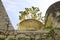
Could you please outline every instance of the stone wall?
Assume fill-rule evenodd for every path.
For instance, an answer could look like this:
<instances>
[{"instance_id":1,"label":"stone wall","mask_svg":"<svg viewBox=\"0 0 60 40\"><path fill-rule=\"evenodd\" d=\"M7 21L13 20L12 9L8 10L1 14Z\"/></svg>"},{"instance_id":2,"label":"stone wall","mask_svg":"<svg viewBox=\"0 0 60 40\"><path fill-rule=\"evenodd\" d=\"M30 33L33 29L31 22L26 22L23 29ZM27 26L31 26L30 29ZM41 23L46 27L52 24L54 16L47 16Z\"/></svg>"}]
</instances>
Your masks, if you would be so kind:
<instances>
[{"instance_id":1,"label":"stone wall","mask_svg":"<svg viewBox=\"0 0 60 40\"><path fill-rule=\"evenodd\" d=\"M28 40L49 40L45 38L47 37L43 37L46 35L44 34L48 32L44 31L40 31L42 30L38 31L22 31L14 30L14 29L10 22L9 18L7 14L1 1L1 0L0 1L0 38L5 38L3 39L5 40L9 40L11 38L18 40L18 38L23 37L28 38ZM0 40L1 40L2 39L0 39Z\"/></svg>"},{"instance_id":2,"label":"stone wall","mask_svg":"<svg viewBox=\"0 0 60 40\"><path fill-rule=\"evenodd\" d=\"M10 22L9 18L7 14L1 1L1 0L0 1L0 29L3 30L1 29L5 30L9 30L8 29L14 30L11 23Z\"/></svg>"},{"instance_id":3,"label":"stone wall","mask_svg":"<svg viewBox=\"0 0 60 40\"><path fill-rule=\"evenodd\" d=\"M51 27L55 28L55 32L56 34L55 38L56 40L60 40L60 1L59 1L55 3L50 6L46 12L45 19L45 23L46 27L53 26Z\"/></svg>"},{"instance_id":4,"label":"stone wall","mask_svg":"<svg viewBox=\"0 0 60 40\"><path fill-rule=\"evenodd\" d=\"M29 40L53 40L53 38L51 37L46 37L46 36L49 31L44 30L43 32L43 30L35 31L19 31L15 30L17 31L10 31L7 33L4 34L6 35L0 34L0 38L5 38L5 40L9 40L11 38L18 40L18 38L22 38L20 37L24 38L23 37L28 39Z\"/></svg>"},{"instance_id":5,"label":"stone wall","mask_svg":"<svg viewBox=\"0 0 60 40\"><path fill-rule=\"evenodd\" d=\"M12 25L10 22L9 18L5 10L4 7L2 3L1 0L0 0L0 40L1 40L2 37L4 40L9 40L9 39L11 40L10 38L16 39L15 40L18 40L18 38L24 37L24 38L27 38L28 40L60 40L60 35L59 34L60 34L60 30L57 29L54 30L55 33L56 33L56 35L53 34L51 31L52 34L55 36L49 36L49 37L47 35L50 32L50 30L38 30L38 31L19 31L19 30L14 30L13 26ZM48 10L46 15L46 19L47 21L46 22L48 22L49 25L49 21L52 22L52 21L48 20L49 19L49 15L50 15L51 18L51 15L50 15L51 13L50 13L51 11L50 12ZM60 4L60 2L57 2L58 4ZM51 8L47 9L50 10ZM53 20L53 18L51 20ZM53 12L54 13L55 11ZM52 9L53 9L54 7ZM48 12L49 12L49 13ZM50 13L50 14L49 14ZM48 14L49 14L49 15Z\"/></svg>"}]
</instances>

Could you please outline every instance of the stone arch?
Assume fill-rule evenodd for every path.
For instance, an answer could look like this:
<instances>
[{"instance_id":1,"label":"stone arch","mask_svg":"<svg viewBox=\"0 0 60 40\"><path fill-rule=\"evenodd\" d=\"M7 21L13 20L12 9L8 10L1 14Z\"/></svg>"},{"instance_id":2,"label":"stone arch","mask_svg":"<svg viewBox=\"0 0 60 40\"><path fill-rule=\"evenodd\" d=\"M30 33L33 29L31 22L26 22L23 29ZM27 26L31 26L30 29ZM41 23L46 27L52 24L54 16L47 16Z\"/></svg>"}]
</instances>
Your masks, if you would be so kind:
<instances>
[{"instance_id":1,"label":"stone arch","mask_svg":"<svg viewBox=\"0 0 60 40\"><path fill-rule=\"evenodd\" d=\"M56 27L58 23L56 22L60 21L60 1L59 1L55 3L50 6L47 10L45 16L45 24L49 26L51 25L55 27Z\"/></svg>"},{"instance_id":2,"label":"stone arch","mask_svg":"<svg viewBox=\"0 0 60 40\"><path fill-rule=\"evenodd\" d=\"M55 28L55 30L54 30L57 35L55 35L55 40L60 40L60 29L59 31L60 27L60 1L57 2L53 4L47 9L45 17L45 25L49 27L51 27L51 26Z\"/></svg>"},{"instance_id":3,"label":"stone arch","mask_svg":"<svg viewBox=\"0 0 60 40\"><path fill-rule=\"evenodd\" d=\"M31 31L35 31L38 30L43 29L44 26L43 23L37 20L33 19L26 19L22 21L21 21L18 26L19 28L17 29L22 30L24 31L25 30ZM32 26L32 24L33 24L33 25Z\"/></svg>"}]
</instances>

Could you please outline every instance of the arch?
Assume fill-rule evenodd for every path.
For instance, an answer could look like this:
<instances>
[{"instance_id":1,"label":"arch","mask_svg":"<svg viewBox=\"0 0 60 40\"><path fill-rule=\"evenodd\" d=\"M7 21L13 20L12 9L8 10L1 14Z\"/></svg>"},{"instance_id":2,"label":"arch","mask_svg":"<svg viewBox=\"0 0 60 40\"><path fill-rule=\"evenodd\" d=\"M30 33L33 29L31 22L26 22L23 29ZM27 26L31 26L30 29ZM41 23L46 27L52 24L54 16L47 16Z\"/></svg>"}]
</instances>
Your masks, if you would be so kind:
<instances>
[{"instance_id":1,"label":"arch","mask_svg":"<svg viewBox=\"0 0 60 40\"><path fill-rule=\"evenodd\" d=\"M59 18L57 21L56 19L58 18L56 18L58 14L59 17L60 13L60 1L59 1L55 3L50 6L47 10L45 16L45 25L50 25L48 26L52 25L55 26L53 25L57 26L54 24L56 24L58 20L60 20Z\"/></svg>"},{"instance_id":2,"label":"arch","mask_svg":"<svg viewBox=\"0 0 60 40\"><path fill-rule=\"evenodd\" d=\"M47 10L45 16L45 25L49 27L51 27L51 26L55 28L60 29L60 1L59 1L55 3L50 6ZM59 33L60 31L60 30L55 30L57 29L54 30L55 32L57 35L55 35L55 38L53 39L59 40L60 38L58 37L60 37ZM58 31L59 31L59 32L58 32ZM56 33L56 32L57 32L57 33Z\"/></svg>"}]
</instances>

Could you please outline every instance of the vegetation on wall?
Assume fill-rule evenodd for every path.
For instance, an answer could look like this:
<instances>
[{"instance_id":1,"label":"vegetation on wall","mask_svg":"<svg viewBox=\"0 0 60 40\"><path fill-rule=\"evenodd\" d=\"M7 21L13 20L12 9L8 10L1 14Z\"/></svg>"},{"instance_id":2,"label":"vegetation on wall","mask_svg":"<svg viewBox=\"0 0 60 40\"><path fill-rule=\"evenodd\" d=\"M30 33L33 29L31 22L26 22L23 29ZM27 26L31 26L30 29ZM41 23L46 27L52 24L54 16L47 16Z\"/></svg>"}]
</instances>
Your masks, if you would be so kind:
<instances>
[{"instance_id":1,"label":"vegetation on wall","mask_svg":"<svg viewBox=\"0 0 60 40\"><path fill-rule=\"evenodd\" d=\"M50 31L47 33L46 32L46 36L47 38L52 37L53 40L55 40L55 38L56 34L54 30L57 28L55 28L51 25L50 26L43 28Z\"/></svg>"},{"instance_id":2,"label":"vegetation on wall","mask_svg":"<svg viewBox=\"0 0 60 40\"><path fill-rule=\"evenodd\" d=\"M21 11L19 12L20 14L19 18L21 21L27 19L32 19L39 20L43 20L42 17L43 19L42 14L42 12L40 11L38 7L31 6L33 7L29 8L25 8L25 11Z\"/></svg>"},{"instance_id":3,"label":"vegetation on wall","mask_svg":"<svg viewBox=\"0 0 60 40\"><path fill-rule=\"evenodd\" d=\"M28 38L23 37L19 37L21 38L18 38L18 40L28 40Z\"/></svg>"},{"instance_id":4,"label":"vegetation on wall","mask_svg":"<svg viewBox=\"0 0 60 40\"><path fill-rule=\"evenodd\" d=\"M5 40L5 38L0 38L0 40Z\"/></svg>"},{"instance_id":5,"label":"vegetation on wall","mask_svg":"<svg viewBox=\"0 0 60 40\"><path fill-rule=\"evenodd\" d=\"M45 22L43 20L44 17L42 17L42 13L38 7L35 7L33 6L31 8L25 8L25 10L23 11L18 12L20 13L19 20L22 21L18 24L18 28L19 30L22 29L22 30L28 30L28 28L30 28L31 27L31 29L37 30L36 29L34 29L34 26L32 25L32 26L30 26L31 25L31 23L34 23L35 19L37 23L34 24L38 24L38 23L41 23L40 25L35 26L35 27L38 27L38 28L41 27L41 24L43 25L43 23L40 22ZM22 24L21 23L24 22L23 24L26 26L22 26ZM29 22L29 24L27 24L27 21ZM31 20L31 21L28 21L28 19ZM26 19L27 21L25 22ZM25 25L26 23L27 25ZM27 27L27 29L25 27ZM31 19L33 19L31 20ZM33 22L32 21L33 20ZM38 22L38 21L40 21ZM27 27L28 26L28 27ZM32 27L33 26L33 27Z\"/></svg>"},{"instance_id":6,"label":"vegetation on wall","mask_svg":"<svg viewBox=\"0 0 60 40\"><path fill-rule=\"evenodd\" d=\"M8 39L11 40L15 40L17 39L11 38Z\"/></svg>"}]
</instances>

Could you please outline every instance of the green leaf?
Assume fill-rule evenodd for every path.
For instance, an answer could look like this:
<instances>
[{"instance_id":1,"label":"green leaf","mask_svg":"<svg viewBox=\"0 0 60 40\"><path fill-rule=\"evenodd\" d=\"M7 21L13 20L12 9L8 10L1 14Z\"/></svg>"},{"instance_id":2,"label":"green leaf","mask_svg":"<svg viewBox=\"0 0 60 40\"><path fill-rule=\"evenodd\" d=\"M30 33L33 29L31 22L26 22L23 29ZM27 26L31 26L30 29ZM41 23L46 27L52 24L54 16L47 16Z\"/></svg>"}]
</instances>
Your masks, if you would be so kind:
<instances>
[{"instance_id":1,"label":"green leaf","mask_svg":"<svg viewBox=\"0 0 60 40\"><path fill-rule=\"evenodd\" d=\"M22 15L20 16L19 17L20 20L24 20L26 16L27 17L30 13L32 15L29 15L33 18L30 19L37 19L38 16L38 20L39 20L43 19L41 18L42 16L42 12L40 12L39 8L37 7L32 6L31 8L25 8L25 11L22 11L18 12ZM37 13L38 15L39 16L36 15ZM40 13L38 13L39 11Z\"/></svg>"}]
</instances>

